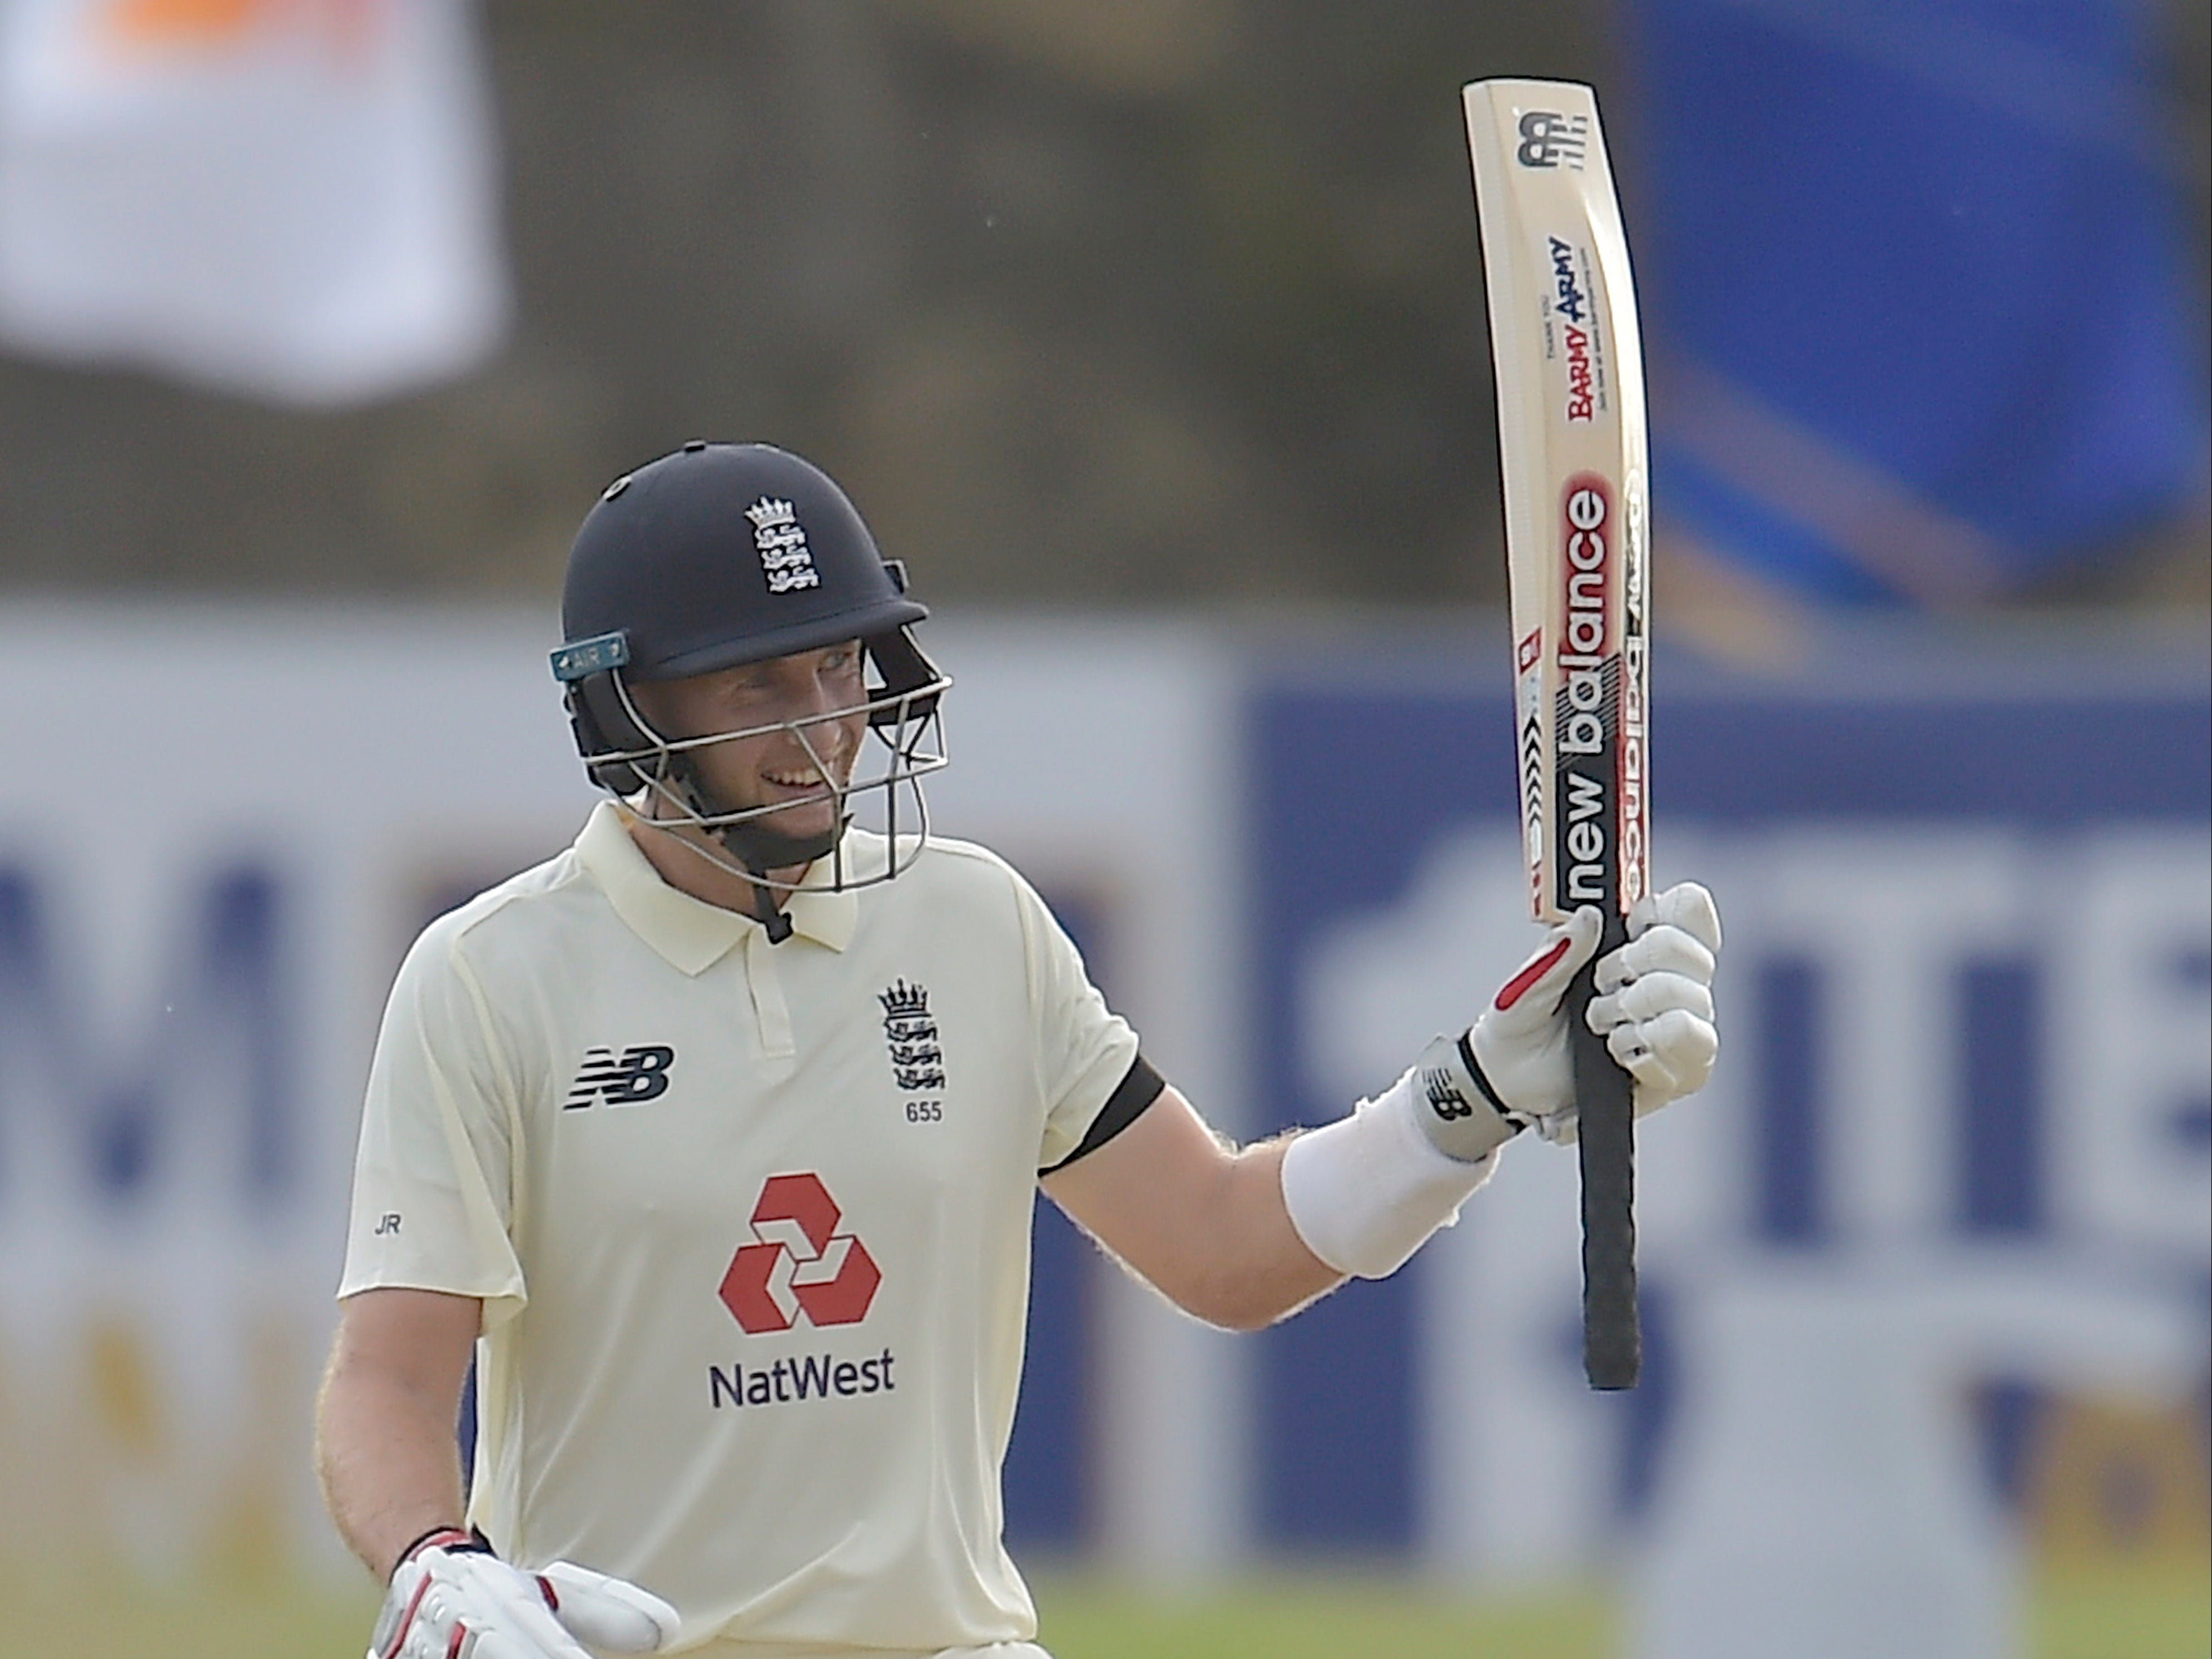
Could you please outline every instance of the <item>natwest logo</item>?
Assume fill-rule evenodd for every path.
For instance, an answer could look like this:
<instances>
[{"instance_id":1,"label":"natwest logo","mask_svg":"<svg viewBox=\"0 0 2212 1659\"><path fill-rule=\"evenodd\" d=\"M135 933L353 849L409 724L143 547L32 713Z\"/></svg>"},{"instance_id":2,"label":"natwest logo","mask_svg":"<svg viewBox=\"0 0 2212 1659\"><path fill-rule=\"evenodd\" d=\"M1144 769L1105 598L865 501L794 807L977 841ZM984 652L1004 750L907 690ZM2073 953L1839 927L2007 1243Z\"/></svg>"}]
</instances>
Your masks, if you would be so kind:
<instances>
[{"instance_id":1,"label":"natwest logo","mask_svg":"<svg viewBox=\"0 0 2212 1659\"><path fill-rule=\"evenodd\" d=\"M866 1317L881 1279L880 1269L856 1235L838 1231L842 1217L838 1206L817 1174L805 1172L775 1175L766 1182L750 1218L755 1241L739 1247L719 1289L720 1297L740 1327L750 1335L787 1331L803 1316L815 1328L856 1324Z\"/></svg>"}]
</instances>

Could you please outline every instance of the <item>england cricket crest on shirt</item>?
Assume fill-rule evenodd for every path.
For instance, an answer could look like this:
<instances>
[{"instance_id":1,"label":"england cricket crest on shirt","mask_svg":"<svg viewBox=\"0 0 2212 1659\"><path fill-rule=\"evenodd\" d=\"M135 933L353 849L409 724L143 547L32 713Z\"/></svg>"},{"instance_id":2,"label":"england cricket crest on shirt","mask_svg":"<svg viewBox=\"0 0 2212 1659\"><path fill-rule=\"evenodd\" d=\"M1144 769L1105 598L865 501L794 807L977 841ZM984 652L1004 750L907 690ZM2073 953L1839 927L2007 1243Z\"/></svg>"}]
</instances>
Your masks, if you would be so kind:
<instances>
[{"instance_id":1,"label":"england cricket crest on shirt","mask_svg":"<svg viewBox=\"0 0 2212 1659\"><path fill-rule=\"evenodd\" d=\"M878 994L889 1061L897 1087L906 1097L906 1115L910 1122L940 1121L946 1080L944 1054L939 1028L931 1010L928 988L901 979Z\"/></svg>"},{"instance_id":2,"label":"england cricket crest on shirt","mask_svg":"<svg viewBox=\"0 0 2212 1659\"><path fill-rule=\"evenodd\" d=\"M769 593L781 594L817 587L819 580L804 527L799 524L793 501L763 496L744 510L755 528L755 538Z\"/></svg>"}]
</instances>

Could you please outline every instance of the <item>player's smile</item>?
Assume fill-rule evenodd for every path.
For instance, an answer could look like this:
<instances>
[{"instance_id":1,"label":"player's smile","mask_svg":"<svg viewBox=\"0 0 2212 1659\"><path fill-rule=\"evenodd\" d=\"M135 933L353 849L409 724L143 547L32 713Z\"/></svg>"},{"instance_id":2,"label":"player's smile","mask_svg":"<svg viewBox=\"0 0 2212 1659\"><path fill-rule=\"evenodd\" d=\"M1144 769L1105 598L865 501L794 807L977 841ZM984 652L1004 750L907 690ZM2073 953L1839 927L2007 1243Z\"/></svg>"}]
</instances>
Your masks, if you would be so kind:
<instances>
[{"instance_id":1,"label":"player's smile","mask_svg":"<svg viewBox=\"0 0 2212 1659\"><path fill-rule=\"evenodd\" d=\"M690 750L702 783L721 810L735 811L769 806L762 822L784 835L803 837L834 830L841 811L838 793L850 779L865 727L865 716L842 714L866 699L859 646L856 641L640 689L649 711L671 735L707 737L723 732L742 733Z\"/></svg>"},{"instance_id":2,"label":"player's smile","mask_svg":"<svg viewBox=\"0 0 2212 1659\"><path fill-rule=\"evenodd\" d=\"M763 771L762 775L768 782L778 787L793 790L811 789L818 783L827 783L819 768L810 768L806 773L793 774Z\"/></svg>"},{"instance_id":3,"label":"player's smile","mask_svg":"<svg viewBox=\"0 0 2212 1659\"><path fill-rule=\"evenodd\" d=\"M751 805L778 806L765 819L787 834L804 835L828 829L839 807L836 791L849 776L856 751L840 723L823 723L806 730L806 741L823 754L819 762L810 757L794 761L785 757L755 769Z\"/></svg>"}]
</instances>

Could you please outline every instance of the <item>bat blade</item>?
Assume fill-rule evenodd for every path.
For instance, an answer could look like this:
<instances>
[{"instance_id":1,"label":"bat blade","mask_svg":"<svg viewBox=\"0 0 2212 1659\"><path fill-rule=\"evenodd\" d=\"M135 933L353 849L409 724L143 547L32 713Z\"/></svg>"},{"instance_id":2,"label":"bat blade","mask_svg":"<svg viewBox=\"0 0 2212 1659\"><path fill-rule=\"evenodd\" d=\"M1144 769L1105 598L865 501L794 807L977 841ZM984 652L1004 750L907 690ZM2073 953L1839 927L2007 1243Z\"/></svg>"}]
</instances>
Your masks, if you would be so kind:
<instances>
[{"instance_id":1,"label":"bat blade","mask_svg":"<svg viewBox=\"0 0 2212 1659\"><path fill-rule=\"evenodd\" d=\"M1624 939L1626 914L1648 886L1648 443L1641 347L1627 249L1594 94L1577 82L1496 79L1468 85L1463 99L1479 212L1497 385L1515 667L1516 737L1523 850L1534 916L1556 922L1586 904L1601 908L1607 951ZM1569 993L1583 1178L1585 1370L1593 1388L1632 1387L1640 1364L1634 1266L1632 1083L1582 1023L1592 988L1587 969Z\"/></svg>"}]
</instances>

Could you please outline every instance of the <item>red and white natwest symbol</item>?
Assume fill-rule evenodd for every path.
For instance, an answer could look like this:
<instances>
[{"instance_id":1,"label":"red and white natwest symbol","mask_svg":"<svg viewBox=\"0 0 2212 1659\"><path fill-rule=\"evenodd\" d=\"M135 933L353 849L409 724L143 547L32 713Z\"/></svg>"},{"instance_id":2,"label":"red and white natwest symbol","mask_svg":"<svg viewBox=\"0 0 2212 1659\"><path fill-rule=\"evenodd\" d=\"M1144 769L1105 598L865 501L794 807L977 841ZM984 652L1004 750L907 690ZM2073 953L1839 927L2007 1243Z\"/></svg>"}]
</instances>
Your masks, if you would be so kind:
<instances>
[{"instance_id":1,"label":"red and white natwest symbol","mask_svg":"<svg viewBox=\"0 0 2212 1659\"><path fill-rule=\"evenodd\" d=\"M817 1175L811 1172L778 1175L769 1178L750 1218L757 1241L739 1248L720 1287L720 1297L747 1334L766 1334L789 1329L801 1313L817 1328L854 1324L865 1318L881 1279L880 1270L856 1235L837 1232L842 1212Z\"/></svg>"}]
</instances>

